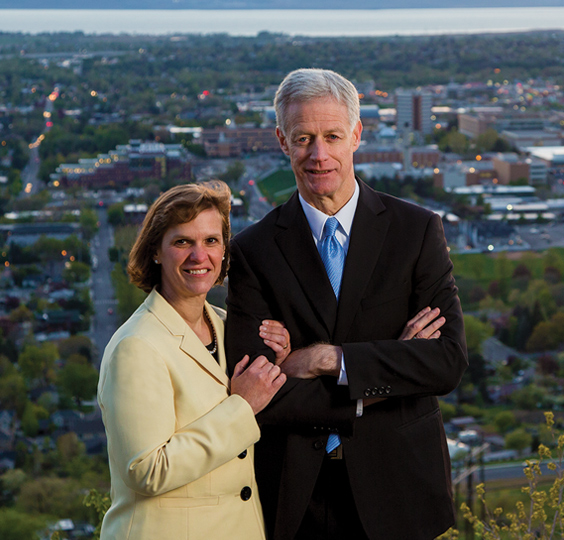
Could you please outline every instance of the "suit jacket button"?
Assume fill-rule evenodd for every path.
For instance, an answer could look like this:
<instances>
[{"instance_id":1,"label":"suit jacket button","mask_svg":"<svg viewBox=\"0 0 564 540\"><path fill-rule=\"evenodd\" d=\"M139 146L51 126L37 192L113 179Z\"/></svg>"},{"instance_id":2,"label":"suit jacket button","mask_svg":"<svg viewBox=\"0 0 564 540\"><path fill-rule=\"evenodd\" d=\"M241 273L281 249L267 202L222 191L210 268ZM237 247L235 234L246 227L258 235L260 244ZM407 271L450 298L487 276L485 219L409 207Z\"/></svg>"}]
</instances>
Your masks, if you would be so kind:
<instances>
[{"instance_id":1,"label":"suit jacket button","mask_svg":"<svg viewBox=\"0 0 564 540\"><path fill-rule=\"evenodd\" d=\"M385 389L385 393L388 394L390 394L391 390L392 390L391 387L392 386L387 386Z\"/></svg>"},{"instance_id":2,"label":"suit jacket button","mask_svg":"<svg viewBox=\"0 0 564 540\"><path fill-rule=\"evenodd\" d=\"M373 388L371 392L372 396L376 396L378 394L378 390L377 388Z\"/></svg>"},{"instance_id":3,"label":"suit jacket button","mask_svg":"<svg viewBox=\"0 0 564 540\"><path fill-rule=\"evenodd\" d=\"M321 449L325 446L322 440L316 440L313 445L314 449L316 450L320 450Z\"/></svg>"},{"instance_id":4,"label":"suit jacket button","mask_svg":"<svg viewBox=\"0 0 564 540\"><path fill-rule=\"evenodd\" d=\"M247 455L247 450L244 450L243 452L238 455L239 460L240 459L244 459Z\"/></svg>"},{"instance_id":5,"label":"suit jacket button","mask_svg":"<svg viewBox=\"0 0 564 540\"><path fill-rule=\"evenodd\" d=\"M371 395L371 390L369 389L365 389L364 394L367 398L368 397Z\"/></svg>"},{"instance_id":6,"label":"suit jacket button","mask_svg":"<svg viewBox=\"0 0 564 540\"><path fill-rule=\"evenodd\" d=\"M385 388L384 387L380 387L378 390L378 392L380 395L384 394L385 390Z\"/></svg>"},{"instance_id":7,"label":"suit jacket button","mask_svg":"<svg viewBox=\"0 0 564 540\"><path fill-rule=\"evenodd\" d=\"M248 486L243 487L240 494L242 500L244 501L248 501L250 499L252 494L252 489Z\"/></svg>"}]
</instances>

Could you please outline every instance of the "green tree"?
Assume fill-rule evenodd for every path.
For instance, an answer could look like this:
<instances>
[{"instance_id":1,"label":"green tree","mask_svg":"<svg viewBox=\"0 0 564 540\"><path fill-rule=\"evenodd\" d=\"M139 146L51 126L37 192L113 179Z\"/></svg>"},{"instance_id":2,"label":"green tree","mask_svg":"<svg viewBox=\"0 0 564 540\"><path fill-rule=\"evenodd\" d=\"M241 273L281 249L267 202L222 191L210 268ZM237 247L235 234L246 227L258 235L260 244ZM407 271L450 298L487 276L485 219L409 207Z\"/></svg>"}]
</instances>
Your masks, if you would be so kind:
<instances>
[{"instance_id":1,"label":"green tree","mask_svg":"<svg viewBox=\"0 0 564 540\"><path fill-rule=\"evenodd\" d=\"M92 341L86 335L75 335L59 342L58 347L59 353L62 359L67 360L71 354L79 354L85 357L90 361L92 356Z\"/></svg>"},{"instance_id":2,"label":"green tree","mask_svg":"<svg viewBox=\"0 0 564 540\"><path fill-rule=\"evenodd\" d=\"M86 240L90 240L96 233L98 229L98 217L95 211L87 208L82 208L80 215L80 223L84 236Z\"/></svg>"},{"instance_id":3,"label":"green tree","mask_svg":"<svg viewBox=\"0 0 564 540\"><path fill-rule=\"evenodd\" d=\"M523 428L518 428L513 431L509 433L505 437L505 447L508 449L515 450L520 453L527 448L531 449L530 448L532 443L532 436Z\"/></svg>"},{"instance_id":4,"label":"green tree","mask_svg":"<svg viewBox=\"0 0 564 540\"><path fill-rule=\"evenodd\" d=\"M0 537L3 540L39 540L39 532L46 527L46 522L45 518L16 510L12 508L0 508Z\"/></svg>"},{"instance_id":5,"label":"green tree","mask_svg":"<svg viewBox=\"0 0 564 540\"><path fill-rule=\"evenodd\" d=\"M493 335L493 328L488 322L483 322L479 319L471 315L464 315L464 321L467 345L469 352L473 352L480 353L481 351L482 344L485 340Z\"/></svg>"},{"instance_id":6,"label":"green tree","mask_svg":"<svg viewBox=\"0 0 564 540\"><path fill-rule=\"evenodd\" d=\"M452 404L446 402L442 400L439 400L439 404L441 412L444 422L448 422L449 421L456 416L456 406Z\"/></svg>"},{"instance_id":7,"label":"green tree","mask_svg":"<svg viewBox=\"0 0 564 540\"><path fill-rule=\"evenodd\" d=\"M124 211L125 203L115 203L108 207L107 211L107 215L108 221L112 226L116 226L121 225L125 223L125 213Z\"/></svg>"},{"instance_id":8,"label":"green tree","mask_svg":"<svg viewBox=\"0 0 564 540\"><path fill-rule=\"evenodd\" d=\"M548 321L541 321L535 326L526 346L527 350L541 352L557 349L564 341L564 312L558 312Z\"/></svg>"},{"instance_id":9,"label":"green tree","mask_svg":"<svg viewBox=\"0 0 564 540\"><path fill-rule=\"evenodd\" d=\"M534 410L543 405L545 393L540 387L531 384L513 392L510 397L511 400L517 408L527 410Z\"/></svg>"},{"instance_id":10,"label":"green tree","mask_svg":"<svg viewBox=\"0 0 564 540\"><path fill-rule=\"evenodd\" d=\"M118 301L117 309L121 322L125 321L137 308L144 300L146 294L131 283L129 281L121 265L116 264L111 275L117 301Z\"/></svg>"},{"instance_id":11,"label":"green tree","mask_svg":"<svg viewBox=\"0 0 564 540\"><path fill-rule=\"evenodd\" d=\"M82 401L90 399L96 394L96 390L98 379L98 373L96 369L85 361L81 363L70 361L62 368L58 375L57 381L60 389L64 394L73 398L78 406L81 406Z\"/></svg>"},{"instance_id":12,"label":"green tree","mask_svg":"<svg viewBox=\"0 0 564 540\"><path fill-rule=\"evenodd\" d=\"M517 425L517 421L513 412L511 411L500 411L494 418L494 423L501 434L507 433L510 429L515 427Z\"/></svg>"},{"instance_id":13,"label":"green tree","mask_svg":"<svg viewBox=\"0 0 564 540\"><path fill-rule=\"evenodd\" d=\"M54 373L53 369L58 356L58 351L56 345L52 343L47 342L40 345L26 345L18 358L18 364L23 375L27 380L31 381L36 379L40 379L44 382L48 382L54 380Z\"/></svg>"},{"instance_id":14,"label":"green tree","mask_svg":"<svg viewBox=\"0 0 564 540\"><path fill-rule=\"evenodd\" d=\"M39 422L33 404L28 400L21 421L22 429L25 435L29 437L34 437L37 435L39 427Z\"/></svg>"},{"instance_id":15,"label":"green tree","mask_svg":"<svg viewBox=\"0 0 564 540\"><path fill-rule=\"evenodd\" d=\"M42 514L80 520L87 516L87 510L81 505L82 495L82 490L76 480L72 479L49 477L42 477L30 480L22 485L16 504L16 509L34 515Z\"/></svg>"},{"instance_id":16,"label":"green tree","mask_svg":"<svg viewBox=\"0 0 564 540\"><path fill-rule=\"evenodd\" d=\"M90 277L90 266L87 264L80 261L73 261L68 263L68 267L63 270L62 275L63 279L69 283L79 283L87 281Z\"/></svg>"}]
</instances>

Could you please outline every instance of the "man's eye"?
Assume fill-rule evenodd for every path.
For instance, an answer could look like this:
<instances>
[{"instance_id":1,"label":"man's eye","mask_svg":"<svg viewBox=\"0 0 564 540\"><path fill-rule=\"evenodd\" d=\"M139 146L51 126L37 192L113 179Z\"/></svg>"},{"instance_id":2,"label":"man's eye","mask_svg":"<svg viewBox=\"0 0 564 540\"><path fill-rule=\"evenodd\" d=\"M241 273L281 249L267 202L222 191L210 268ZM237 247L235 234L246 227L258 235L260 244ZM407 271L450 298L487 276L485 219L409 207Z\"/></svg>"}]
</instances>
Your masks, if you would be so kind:
<instances>
[{"instance_id":1,"label":"man's eye","mask_svg":"<svg viewBox=\"0 0 564 540\"><path fill-rule=\"evenodd\" d=\"M175 241L176 245L185 245L187 243L186 239L179 239Z\"/></svg>"}]
</instances>

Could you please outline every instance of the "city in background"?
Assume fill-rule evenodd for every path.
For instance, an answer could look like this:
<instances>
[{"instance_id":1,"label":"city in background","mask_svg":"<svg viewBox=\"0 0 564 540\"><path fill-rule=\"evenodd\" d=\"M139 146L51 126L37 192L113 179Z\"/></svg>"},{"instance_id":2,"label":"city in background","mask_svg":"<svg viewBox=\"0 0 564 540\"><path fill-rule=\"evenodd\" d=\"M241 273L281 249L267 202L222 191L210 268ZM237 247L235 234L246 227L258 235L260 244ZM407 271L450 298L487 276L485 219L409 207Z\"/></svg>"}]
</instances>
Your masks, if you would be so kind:
<instances>
[{"instance_id":1,"label":"city in background","mask_svg":"<svg viewBox=\"0 0 564 540\"><path fill-rule=\"evenodd\" d=\"M521 496L522 462L550 439L542 411L554 411L557 425L564 416L564 31L487 35L357 38L312 38L263 32L255 37L188 35L157 36L0 33L0 536L4 539L48 538L57 529L61 538L92 538L99 516L82 501L92 488L105 495L109 487L104 428L95 401L97 370L106 342L145 296L129 283L125 270L129 250L147 209L159 194L175 184L221 178L233 189L232 220L234 234L286 200L296 188L289 163L277 144L272 101L277 85L288 71L304 66L334 69L355 82L360 97L364 139L354 158L357 174L371 186L436 211L443 220L465 316L470 366L457 392L440 400L451 446L458 508L474 478L480 475L495 498L510 507ZM211 292L211 302L224 306L225 288ZM485 462L475 474L468 474L469 460Z\"/></svg>"}]
</instances>

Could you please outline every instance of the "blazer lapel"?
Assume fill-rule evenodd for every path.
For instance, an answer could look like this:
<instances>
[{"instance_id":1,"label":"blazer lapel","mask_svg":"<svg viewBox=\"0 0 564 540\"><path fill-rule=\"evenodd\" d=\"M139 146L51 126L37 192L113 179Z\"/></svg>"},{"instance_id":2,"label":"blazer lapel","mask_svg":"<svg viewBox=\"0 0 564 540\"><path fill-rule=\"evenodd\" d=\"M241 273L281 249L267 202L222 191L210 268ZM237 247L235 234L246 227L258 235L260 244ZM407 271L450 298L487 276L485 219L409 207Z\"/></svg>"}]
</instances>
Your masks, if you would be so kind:
<instances>
[{"instance_id":1,"label":"blazer lapel","mask_svg":"<svg viewBox=\"0 0 564 540\"><path fill-rule=\"evenodd\" d=\"M223 323L206 301L205 308L210 316L217 338L219 350L219 364L209 352L205 346L178 313L154 288L145 301L147 307L172 334L181 337L180 349L201 366L206 371L219 382L229 388L230 381L225 371L226 364L223 343Z\"/></svg>"},{"instance_id":2,"label":"blazer lapel","mask_svg":"<svg viewBox=\"0 0 564 540\"><path fill-rule=\"evenodd\" d=\"M289 265L301 285L303 293L326 326L329 337L333 332L337 315L337 302L323 263L314 242L310 228L300 203L296 191L281 209L277 224L280 229L275 236L275 240Z\"/></svg>"},{"instance_id":3,"label":"blazer lapel","mask_svg":"<svg viewBox=\"0 0 564 540\"><path fill-rule=\"evenodd\" d=\"M382 214L386 209L377 193L370 189L363 183L359 182L361 191L351 231L350 241L343 275L335 330L333 337L335 343L341 343L345 340L369 281L378 261L389 226L389 220Z\"/></svg>"}]
</instances>

